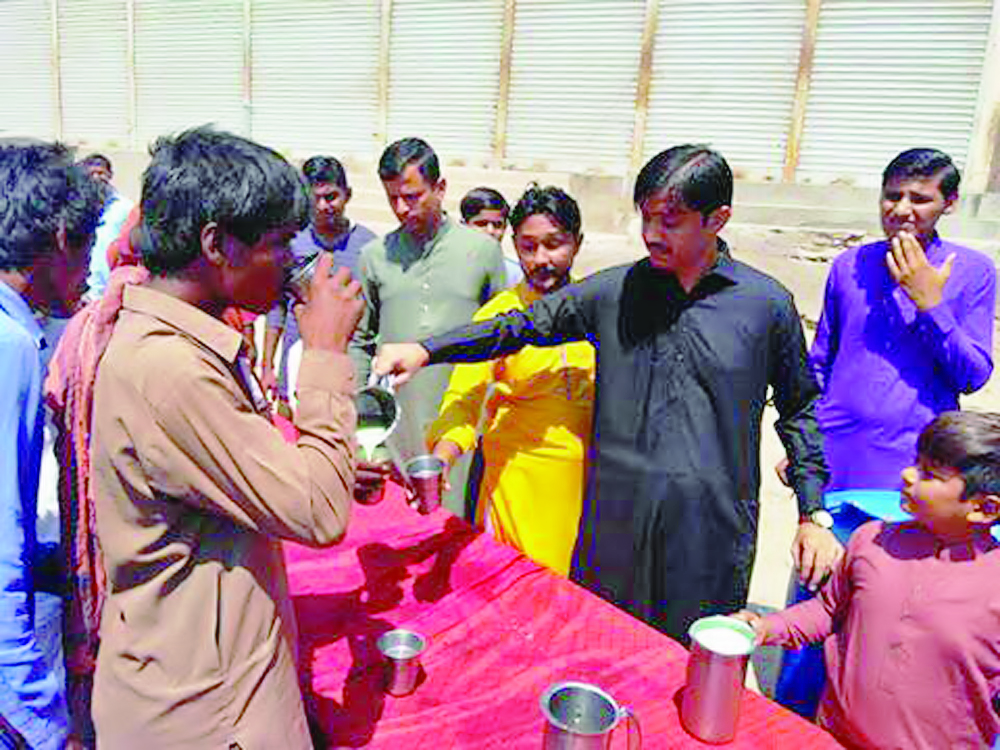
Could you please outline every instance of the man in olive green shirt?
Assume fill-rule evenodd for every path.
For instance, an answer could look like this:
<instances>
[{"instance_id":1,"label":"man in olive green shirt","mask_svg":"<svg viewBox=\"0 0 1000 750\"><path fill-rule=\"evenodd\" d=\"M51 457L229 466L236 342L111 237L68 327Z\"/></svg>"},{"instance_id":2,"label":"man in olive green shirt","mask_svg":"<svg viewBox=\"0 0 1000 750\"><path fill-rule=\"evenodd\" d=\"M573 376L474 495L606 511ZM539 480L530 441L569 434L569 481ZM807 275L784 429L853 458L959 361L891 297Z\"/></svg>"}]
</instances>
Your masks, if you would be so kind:
<instances>
[{"instance_id":1,"label":"man in olive green shirt","mask_svg":"<svg viewBox=\"0 0 1000 750\"><path fill-rule=\"evenodd\" d=\"M377 344L419 340L469 322L477 309L496 293L505 288L505 273L501 248L493 238L450 219L441 208L447 182L440 176L439 162L433 149L421 139L407 138L389 145L380 158L378 172L392 209L400 223L399 228L363 247L357 270L367 305L350 347L360 383L366 383ZM450 375L450 366L424 369L397 394L403 416L391 440L404 459L427 452L426 431L435 418ZM453 490L444 504L457 515L464 515L464 484L452 475Z\"/></svg>"}]
</instances>

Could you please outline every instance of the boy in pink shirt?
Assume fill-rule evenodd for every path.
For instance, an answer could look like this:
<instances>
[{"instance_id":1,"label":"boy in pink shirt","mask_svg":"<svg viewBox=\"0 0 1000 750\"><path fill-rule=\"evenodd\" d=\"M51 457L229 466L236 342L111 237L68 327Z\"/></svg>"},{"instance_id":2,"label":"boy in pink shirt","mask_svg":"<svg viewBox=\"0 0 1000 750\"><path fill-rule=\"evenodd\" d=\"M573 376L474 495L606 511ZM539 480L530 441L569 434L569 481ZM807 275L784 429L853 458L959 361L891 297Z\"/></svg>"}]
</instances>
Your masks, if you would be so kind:
<instances>
[{"instance_id":1,"label":"boy in pink shirt","mask_svg":"<svg viewBox=\"0 0 1000 750\"><path fill-rule=\"evenodd\" d=\"M828 675L816 720L849 748L990 748L1000 727L992 702L1000 690L1000 551L989 529L1000 517L1000 415L968 412L946 412L925 427L918 440L916 465L904 470L901 506L915 518L903 523L870 522L857 530L848 543L846 554L816 598L764 617L743 610L738 616L752 624L761 643L793 647L823 641Z\"/></svg>"}]
</instances>

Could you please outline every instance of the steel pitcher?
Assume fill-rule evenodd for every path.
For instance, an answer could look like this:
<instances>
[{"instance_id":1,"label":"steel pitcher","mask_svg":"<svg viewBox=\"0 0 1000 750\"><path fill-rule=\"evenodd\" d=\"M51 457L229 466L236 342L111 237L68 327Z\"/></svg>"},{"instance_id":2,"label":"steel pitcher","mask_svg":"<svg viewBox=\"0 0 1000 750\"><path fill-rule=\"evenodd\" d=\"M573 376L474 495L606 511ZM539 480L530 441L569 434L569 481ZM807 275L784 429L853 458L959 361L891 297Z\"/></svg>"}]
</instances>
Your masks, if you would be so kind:
<instances>
[{"instance_id":1,"label":"steel pitcher","mask_svg":"<svg viewBox=\"0 0 1000 750\"><path fill-rule=\"evenodd\" d=\"M612 733L622 720L635 724L638 733L638 722L629 708L621 706L607 693L596 686L581 682L563 681L552 685L540 696L540 706L546 721L543 738L543 750L605 750L610 747Z\"/></svg>"},{"instance_id":2,"label":"steel pitcher","mask_svg":"<svg viewBox=\"0 0 1000 750\"><path fill-rule=\"evenodd\" d=\"M746 623L731 617L713 616L697 620L690 628L691 648L687 669L687 681L682 693L680 716L683 727L694 736L708 743L721 744L732 741L736 734L747 666L750 655L754 649L755 637L753 629Z\"/></svg>"}]
</instances>

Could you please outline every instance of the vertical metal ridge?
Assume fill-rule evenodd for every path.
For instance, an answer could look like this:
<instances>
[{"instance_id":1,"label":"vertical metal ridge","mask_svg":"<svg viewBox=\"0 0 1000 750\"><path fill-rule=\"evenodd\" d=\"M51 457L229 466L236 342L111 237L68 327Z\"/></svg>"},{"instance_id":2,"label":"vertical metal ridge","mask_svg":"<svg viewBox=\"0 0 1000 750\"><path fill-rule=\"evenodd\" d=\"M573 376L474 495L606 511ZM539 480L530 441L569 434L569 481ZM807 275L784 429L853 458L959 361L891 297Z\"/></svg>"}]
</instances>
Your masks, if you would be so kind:
<instances>
[{"instance_id":1,"label":"vertical metal ridge","mask_svg":"<svg viewBox=\"0 0 1000 750\"><path fill-rule=\"evenodd\" d=\"M137 150L139 146L138 131L137 98L137 84L135 50L135 33L136 25L135 0L126 0L127 35L126 52L127 107L127 127L129 144L132 150Z\"/></svg>"},{"instance_id":2,"label":"vertical metal ridge","mask_svg":"<svg viewBox=\"0 0 1000 750\"><path fill-rule=\"evenodd\" d=\"M499 71L499 82L495 123L494 128L494 138L493 159L497 166L502 165L506 152L507 132L509 109L511 66L514 38L514 30L517 8L517 0L504 0L504 10L501 33L501 51Z\"/></svg>"},{"instance_id":3,"label":"vertical metal ridge","mask_svg":"<svg viewBox=\"0 0 1000 750\"><path fill-rule=\"evenodd\" d=\"M649 97L651 89L657 28L661 6L660 0L647 0L640 54L635 103L635 120L632 143L632 153L630 161L631 173L637 173L643 161L645 136L648 117Z\"/></svg>"},{"instance_id":4,"label":"vertical metal ridge","mask_svg":"<svg viewBox=\"0 0 1000 750\"><path fill-rule=\"evenodd\" d=\"M821 4L823 0L806 0L807 4L805 23L803 28L790 126L787 138L785 160L782 177L784 182L794 181L799 162L801 142L805 125L806 111L811 83Z\"/></svg>"},{"instance_id":5,"label":"vertical metal ridge","mask_svg":"<svg viewBox=\"0 0 1000 750\"><path fill-rule=\"evenodd\" d=\"M378 102L377 145L379 152L388 145L388 126L389 116L391 40L393 0L380 0L380 28L378 66Z\"/></svg>"},{"instance_id":6,"label":"vertical metal ridge","mask_svg":"<svg viewBox=\"0 0 1000 750\"><path fill-rule=\"evenodd\" d=\"M49 4L51 31L50 41L51 49L51 64L53 108L53 129L56 140L62 141L64 132L63 123L62 90L62 76L60 54L61 46L59 28L59 0L50 0Z\"/></svg>"},{"instance_id":7,"label":"vertical metal ridge","mask_svg":"<svg viewBox=\"0 0 1000 750\"><path fill-rule=\"evenodd\" d=\"M252 12L252 0L243 0L243 57L242 80L242 95L244 114L244 134L249 138L253 137L252 129L253 75Z\"/></svg>"}]
</instances>

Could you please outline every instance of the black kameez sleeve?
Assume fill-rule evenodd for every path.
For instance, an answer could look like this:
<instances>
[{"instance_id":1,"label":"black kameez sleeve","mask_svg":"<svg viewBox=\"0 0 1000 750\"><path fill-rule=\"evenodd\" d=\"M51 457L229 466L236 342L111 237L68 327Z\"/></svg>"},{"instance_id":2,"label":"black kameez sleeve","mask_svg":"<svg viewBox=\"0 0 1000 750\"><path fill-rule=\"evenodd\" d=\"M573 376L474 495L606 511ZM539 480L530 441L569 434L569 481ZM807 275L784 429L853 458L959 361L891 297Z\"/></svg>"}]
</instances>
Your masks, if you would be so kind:
<instances>
[{"instance_id":1,"label":"black kameez sleeve","mask_svg":"<svg viewBox=\"0 0 1000 750\"><path fill-rule=\"evenodd\" d=\"M475 362L493 359L511 354L528 345L543 347L591 338L595 329L593 308L596 303L599 284L592 277L540 298L525 311L512 311L483 322L466 325L420 342L430 355L429 364L452 362Z\"/></svg>"},{"instance_id":2,"label":"black kameez sleeve","mask_svg":"<svg viewBox=\"0 0 1000 750\"><path fill-rule=\"evenodd\" d=\"M775 317L771 332L771 370L768 380L773 389L775 405L779 414L775 428L785 448L789 461L787 476L798 498L800 517L823 507L823 491L829 476L823 450L823 439L815 414L815 407L820 391L808 364L807 353L801 322L792 298L786 293L784 297L775 300L774 307Z\"/></svg>"}]
</instances>

